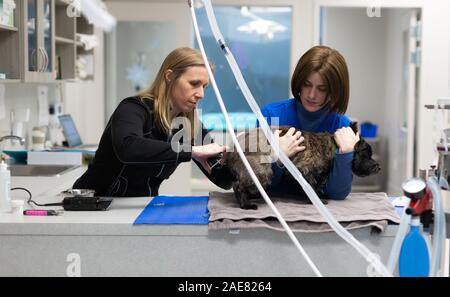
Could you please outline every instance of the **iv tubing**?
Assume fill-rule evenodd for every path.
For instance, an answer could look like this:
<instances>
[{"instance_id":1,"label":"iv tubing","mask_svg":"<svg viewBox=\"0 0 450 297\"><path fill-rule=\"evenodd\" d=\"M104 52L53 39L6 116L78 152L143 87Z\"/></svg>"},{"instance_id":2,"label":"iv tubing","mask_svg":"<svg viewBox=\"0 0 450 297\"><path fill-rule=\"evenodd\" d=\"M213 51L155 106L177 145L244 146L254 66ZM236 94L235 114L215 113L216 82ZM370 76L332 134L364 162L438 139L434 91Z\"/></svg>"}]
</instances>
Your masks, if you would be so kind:
<instances>
[{"instance_id":1,"label":"iv tubing","mask_svg":"<svg viewBox=\"0 0 450 297\"><path fill-rule=\"evenodd\" d=\"M209 75L211 79L211 85L212 85L218 100L221 110L224 115L228 130L231 132L231 136L238 153L251 177L266 202L274 212L276 216L286 231L289 236L301 253L309 265L317 276L322 276L320 272L309 257L281 215L273 204L257 178L254 172L244 154L240 146L230 120L225 106L224 105L223 100L219 91L210 67L204 50L203 45L198 28L197 22L193 5L193 3L189 0L189 4L194 25L196 37Z\"/></svg>"},{"instance_id":2,"label":"iv tubing","mask_svg":"<svg viewBox=\"0 0 450 297\"><path fill-rule=\"evenodd\" d=\"M445 219L445 215L442 202L442 198L440 188L438 185L437 179L434 175L433 177L429 178L427 183L432 192L433 200L435 204L434 228L433 239L433 249L431 254L432 256L430 272L430 277L437 277L439 273L439 269L441 265L442 256L443 250L444 252L443 246L445 242L446 226Z\"/></svg>"},{"instance_id":3,"label":"iv tubing","mask_svg":"<svg viewBox=\"0 0 450 297\"><path fill-rule=\"evenodd\" d=\"M409 207L411 201L410 198L405 198L409 200L408 201L403 210L403 214L402 215L400 224L394 241L388 261L387 268L392 275L396 266L402 244L405 237L409 230L409 226L411 219L411 215L407 214L406 211Z\"/></svg>"},{"instance_id":4,"label":"iv tubing","mask_svg":"<svg viewBox=\"0 0 450 297\"><path fill-rule=\"evenodd\" d=\"M223 37L218 29L217 23L214 16L210 0L202 0L206 10L208 20L210 24L213 33L217 41L224 52L226 58L249 105L257 117L261 126L262 130L272 147L278 152L280 159L286 168L299 183L314 205L338 235L351 245L383 276L393 276L375 255L375 254L357 240L346 230L341 226L321 202L317 195L298 170L285 154L279 149L278 145L275 141L272 133L256 102L244 80L235 60L232 54L227 47Z\"/></svg>"}]
</instances>

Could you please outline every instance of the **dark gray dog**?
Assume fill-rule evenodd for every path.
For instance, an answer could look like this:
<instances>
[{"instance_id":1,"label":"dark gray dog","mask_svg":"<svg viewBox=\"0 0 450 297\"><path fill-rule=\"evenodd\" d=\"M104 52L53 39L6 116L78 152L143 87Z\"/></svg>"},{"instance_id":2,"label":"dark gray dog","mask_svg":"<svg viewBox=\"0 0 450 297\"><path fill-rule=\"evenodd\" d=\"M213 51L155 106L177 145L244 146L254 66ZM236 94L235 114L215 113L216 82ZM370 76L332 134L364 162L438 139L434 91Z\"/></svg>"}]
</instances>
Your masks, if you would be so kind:
<instances>
[{"instance_id":1,"label":"dark gray dog","mask_svg":"<svg viewBox=\"0 0 450 297\"><path fill-rule=\"evenodd\" d=\"M313 188L317 192L327 181L335 155L337 147L333 135L326 133L315 133L304 131L303 133L305 150L294 155L290 159L296 166L306 180ZM264 189L269 188L273 175L271 157L272 149L260 128L256 128L240 135L238 140L251 166ZM249 199L261 198L260 194L258 190L246 169L236 150L232 152L228 152L226 158L226 162L230 170L234 177L233 188L236 198L242 209L258 209L255 204L250 203ZM360 141L355 145L352 166L353 173L358 176L363 177L378 173L380 169L379 163L372 159L372 150L369 144L365 140L360 137ZM289 127L278 127L282 131L279 136L283 136L289 129ZM302 189L298 195L304 199L308 199ZM356 134L357 128L356 123L352 123L351 127ZM294 179L287 171L285 179Z\"/></svg>"}]
</instances>

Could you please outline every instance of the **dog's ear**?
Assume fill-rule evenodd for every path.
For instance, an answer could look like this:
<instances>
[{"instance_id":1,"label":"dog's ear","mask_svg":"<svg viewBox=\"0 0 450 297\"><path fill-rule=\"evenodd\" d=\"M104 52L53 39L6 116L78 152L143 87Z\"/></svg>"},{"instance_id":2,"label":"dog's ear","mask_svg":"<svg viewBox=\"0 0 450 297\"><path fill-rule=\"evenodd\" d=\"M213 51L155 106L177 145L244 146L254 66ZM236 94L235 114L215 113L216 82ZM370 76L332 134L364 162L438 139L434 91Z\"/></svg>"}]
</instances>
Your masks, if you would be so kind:
<instances>
[{"instance_id":1,"label":"dog's ear","mask_svg":"<svg viewBox=\"0 0 450 297\"><path fill-rule=\"evenodd\" d=\"M355 122L351 122L350 126L355 134L358 132L358 128L357 124L359 123Z\"/></svg>"},{"instance_id":2,"label":"dog's ear","mask_svg":"<svg viewBox=\"0 0 450 297\"><path fill-rule=\"evenodd\" d=\"M371 158L372 156L372 149L370 145L365 140L361 138L360 141L359 141L355 144L354 151L358 156L364 156L368 158Z\"/></svg>"}]
</instances>

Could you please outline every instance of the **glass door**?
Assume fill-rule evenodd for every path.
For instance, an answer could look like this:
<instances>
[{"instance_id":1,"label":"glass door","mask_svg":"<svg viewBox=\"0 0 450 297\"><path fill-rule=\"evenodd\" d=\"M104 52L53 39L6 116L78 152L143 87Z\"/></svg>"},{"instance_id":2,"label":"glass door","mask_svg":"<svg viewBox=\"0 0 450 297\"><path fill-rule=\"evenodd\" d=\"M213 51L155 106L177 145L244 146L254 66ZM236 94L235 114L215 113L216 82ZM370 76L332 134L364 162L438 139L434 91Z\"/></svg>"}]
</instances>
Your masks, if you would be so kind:
<instances>
[{"instance_id":1,"label":"glass door","mask_svg":"<svg viewBox=\"0 0 450 297\"><path fill-rule=\"evenodd\" d=\"M49 82L54 80L53 61L54 43L53 39L54 9L54 0L28 0L24 3L26 4L24 21L25 19L25 59L25 82Z\"/></svg>"},{"instance_id":2,"label":"glass door","mask_svg":"<svg viewBox=\"0 0 450 297\"><path fill-rule=\"evenodd\" d=\"M53 70L52 55L53 57L53 37L52 39L53 23L52 19L53 17L54 11L52 3L52 0L43 0L43 19L42 17L43 23L43 44L41 49L42 57L44 61L42 71L47 74L51 74Z\"/></svg>"},{"instance_id":3,"label":"glass door","mask_svg":"<svg viewBox=\"0 0 450 297\"><path fill-rule=\"evenodd\" d=\"M37 72L39 68L38 61L38 55L37 50L38 52L37 23L37 6L38 8L37 0L27 0L27 5L26 30L27 34L26 39L28 43L28 48L27 46L28 51L27 55L28 59L28 63L27 70L30 72Z\"/></svg>"}]
</instances>

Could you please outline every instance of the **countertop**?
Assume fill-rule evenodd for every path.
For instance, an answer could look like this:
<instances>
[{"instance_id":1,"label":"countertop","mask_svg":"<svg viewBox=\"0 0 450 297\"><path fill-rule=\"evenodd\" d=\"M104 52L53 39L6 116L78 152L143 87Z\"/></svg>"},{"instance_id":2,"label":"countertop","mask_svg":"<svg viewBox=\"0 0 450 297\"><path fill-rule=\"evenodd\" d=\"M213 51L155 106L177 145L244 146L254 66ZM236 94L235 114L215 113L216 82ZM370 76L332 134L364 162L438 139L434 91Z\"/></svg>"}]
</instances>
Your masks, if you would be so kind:
<instances>
[{"instance_id":1,"label":"countertop","mask_svg":"<svg viewBox=\"0 0 450 297\"><path fill-rule=\"evenodd\" d=\"M0 215L0 235L29 234L54 235L171 235L207 235L208 231L207 225L132 225L135 219L153 198L149 197L114 198L107 211L65 211L57 216L25 216L7 213ZM85 172L87 166L81 166L61 175L50 177L11 177L11 187L25 187L33 194L33 200L40 204L60 202L64 197L61 192L71 188L75 180ZM20 199L25 201L24 209L51 209L62 210L62 207L37 207L26 203L28 196L26 192L18 190L11 193L12 199Z\"/></svg>"}]
</instances>

